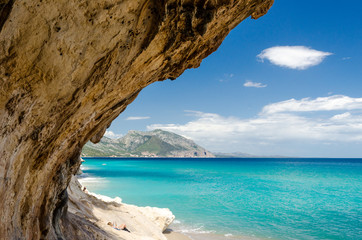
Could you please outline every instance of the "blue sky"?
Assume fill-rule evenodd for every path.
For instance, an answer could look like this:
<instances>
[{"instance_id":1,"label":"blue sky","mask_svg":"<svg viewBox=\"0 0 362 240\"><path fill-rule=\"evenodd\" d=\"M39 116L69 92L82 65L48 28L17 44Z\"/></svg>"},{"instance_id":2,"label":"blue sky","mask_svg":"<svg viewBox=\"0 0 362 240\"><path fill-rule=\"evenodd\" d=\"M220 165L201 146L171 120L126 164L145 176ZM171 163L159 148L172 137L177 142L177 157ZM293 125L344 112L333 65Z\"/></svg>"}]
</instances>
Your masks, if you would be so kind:
<instances>
[{"instance_id":1,"label":"blue sky","mask_svg":"<svg viewBox=\"0 0 362 240\"><path fill-rule=\"evenodd\" d=\"M183 75L174 81L168 80L152 84L141 92L138 98L113 122L106 135L116 137L126 134L130 130L149 130L160 128L178 133L192 139L209 150L223 152L241 152L260 155L279 155L309 157L362 157L362 20L360 13L362 2L349 0L348 4L335 1L302 1L276 0L268 14L257 20L247 19L232 31L217 51L204 60L199 68L185 71Z\"/></svg>"}]
</instances>

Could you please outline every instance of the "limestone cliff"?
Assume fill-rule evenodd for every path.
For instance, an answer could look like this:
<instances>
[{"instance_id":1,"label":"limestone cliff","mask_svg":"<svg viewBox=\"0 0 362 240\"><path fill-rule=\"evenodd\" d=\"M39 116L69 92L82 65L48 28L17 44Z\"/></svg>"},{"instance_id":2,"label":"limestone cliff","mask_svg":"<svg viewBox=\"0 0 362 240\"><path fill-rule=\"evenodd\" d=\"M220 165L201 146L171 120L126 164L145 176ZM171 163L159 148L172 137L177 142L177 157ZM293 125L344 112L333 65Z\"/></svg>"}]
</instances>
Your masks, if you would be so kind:
<instances>
[{"instance_id":1,"label":"limestone cliff","mask_svg":"<svg viewBox=\"0 0 362 240\"><path fill-rule=\"evenodd\" d=\"M90 139L98 143L108 125L136 98L141 89L153 82L177 78L185 69L198 67L203 58L216 50L230 30L247 17L257 18L266 13L274 0L86 0L68 1L64 0L0 0L0 155L0 237L6 239L51 239L76 238L80 239L99 238L96 225L90 227L79 223L80 219L67 212L67 186L80 164L79 156L83 145Z\"/></svg>"}]
</instances>

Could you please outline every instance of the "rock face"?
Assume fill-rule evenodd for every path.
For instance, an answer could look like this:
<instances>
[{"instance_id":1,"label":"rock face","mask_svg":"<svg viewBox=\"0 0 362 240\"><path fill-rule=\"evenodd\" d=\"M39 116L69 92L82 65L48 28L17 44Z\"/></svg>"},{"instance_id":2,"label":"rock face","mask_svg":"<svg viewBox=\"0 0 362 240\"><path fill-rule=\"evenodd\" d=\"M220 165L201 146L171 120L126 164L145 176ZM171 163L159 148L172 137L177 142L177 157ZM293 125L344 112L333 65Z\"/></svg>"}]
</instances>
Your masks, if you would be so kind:
<instances>
[{"instance_id":1,"label":"rock face","mask_svg":"<svg viewBox=\"0 0 362 240\"><path fill-rule=\"evenodd\" d=\"M105 198L109 201L104 201L98 198L94 197L92 193L87 194L82 191L79 183L75 177L73 177L68 187L69 200L68 205L68 212L69 218L77 219L81 226L85 226L88 235L87 238L110 239L141 240L167 240L162 233L174 219L175 217L169 209L146 207L139 207L122 203L119 198L113 199L103 196L97 195L101 198ZM69 231L65 231L65 238L70 239L84 239L84 237L77 237L85 234L81 233L83 229L75 228L70 236ZM118 225L125 223L130 232L116 230L106 224L109 222Z\"/></svg>"},{"instance_id":2,"label":"rock face","mask_svg":"<svg viewBox=\"0 0 362 240\"><path fill-rule=\"evenodd\" d=\"M121 138L117 139L111 139L104 136L99 143L95 144L88 142L83 148L81 156L110 157L205 157L215 157L213 154L196 144L192 141L174 133L158 129L148 132L136 131L132 130L128 132L128 134Z\"/></svg>"},{"instance_id":3,"label":"rock face","mask_svg":"<svg viewBox=\"0 0 362 240\"><path fill-rule=\"evenodd\" d=\"M79 156L83 145L90 139L94 142L98 142L109 124L136 98L141 89L153 82L177 78L185 69L198 67L203 58L216 50L230 30L247 17L259 18L272 6L273 0L101 0L97 1L87 0L72 1L60 0L0 0L0 167L0 237L6 239L52 239L75 238L79 239L96 238L96 234L91 234L77 217L71 217L67 210L67 186L80 164Z\"/></svg>"}]
</instances>

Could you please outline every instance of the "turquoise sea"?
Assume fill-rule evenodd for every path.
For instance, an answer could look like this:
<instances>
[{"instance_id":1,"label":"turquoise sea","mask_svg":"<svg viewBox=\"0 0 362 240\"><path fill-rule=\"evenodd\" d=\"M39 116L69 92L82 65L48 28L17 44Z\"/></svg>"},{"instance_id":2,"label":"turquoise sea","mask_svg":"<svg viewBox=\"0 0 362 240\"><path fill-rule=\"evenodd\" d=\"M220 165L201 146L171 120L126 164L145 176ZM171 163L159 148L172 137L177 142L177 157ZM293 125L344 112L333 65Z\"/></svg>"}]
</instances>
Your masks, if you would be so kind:
<instances>
[{"instance_id":1,"label":"turquoise sea","mask_svg":"<svg viewBox=\"0 0 362 240\"><path fill-rule=\"evenodd\" d=\"M177 231L181 231L196 239L339 239L362 239L362 159L242 159L132 159L110 158L85 158L82 168L84 172L81 182L92 192L112 197L120 196L123 202L140 206L151 206L168 208L176 215L176 220L172 227Z\"/></svg>"}]
</instances>

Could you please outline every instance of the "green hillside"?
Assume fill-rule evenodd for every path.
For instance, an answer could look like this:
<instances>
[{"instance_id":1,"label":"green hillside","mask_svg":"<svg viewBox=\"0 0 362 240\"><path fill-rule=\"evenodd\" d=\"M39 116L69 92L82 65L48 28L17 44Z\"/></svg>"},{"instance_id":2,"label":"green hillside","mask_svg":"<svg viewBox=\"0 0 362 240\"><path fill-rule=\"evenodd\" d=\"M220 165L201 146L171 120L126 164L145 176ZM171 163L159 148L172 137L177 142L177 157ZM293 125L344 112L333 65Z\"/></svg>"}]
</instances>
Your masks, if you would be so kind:
<instances>
[{"instance_id":1,"label":"green hillside","mask_svg":"<svg viewBox=\"0 0 362 240\"><path fill-rule=\"evenodd\" d=\"M146 132L136 131L131 131L124 137L117 139L111 139L104 136L99 143L95 144L89 142L83 147L82 156L95 157L214 157L214 155L205 149L194 143L193 141L176 134L158 129L153 131Z\"/></svg>"}]
</instances>

